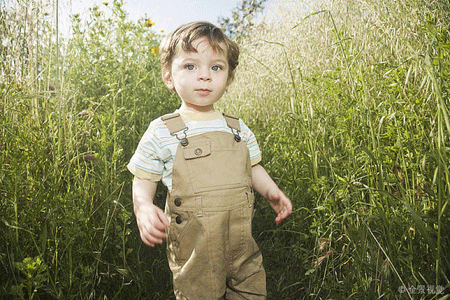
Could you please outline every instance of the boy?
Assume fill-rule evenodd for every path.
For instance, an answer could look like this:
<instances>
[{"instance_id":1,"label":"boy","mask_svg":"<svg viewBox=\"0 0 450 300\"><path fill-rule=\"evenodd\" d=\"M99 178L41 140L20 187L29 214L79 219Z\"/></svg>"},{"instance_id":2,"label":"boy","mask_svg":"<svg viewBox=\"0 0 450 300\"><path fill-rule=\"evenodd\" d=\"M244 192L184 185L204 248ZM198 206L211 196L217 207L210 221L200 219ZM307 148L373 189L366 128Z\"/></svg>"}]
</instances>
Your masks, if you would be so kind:
<instances>
[{"instance_id":1,"label":"boy","mask_svg":"<svg viewBox=\"0 0 450 300\"><path fill-rule=\"evenodd\" d=\"M259 164L262 157L254 135L242 121L235 117L214 111L214 103L218 101L231 83L238 63L239 51L237 44L224 35L220 29L207 22L194 22L179 27L164 38L161 44L160 53L163 80L168 88L176 92L182 101L180 108L173 114L166 115L151 122L128 166L129 170L134 174L133 189L134 210L143 242L152 247L167 238L167 252L169 264L173 274L174 290L177 299L207 300L218 299L266 299L265 272L262 265L261 253L251 234L254 198L253 189L266 198L277 214L276 221L277 225L292 212L292 204ZM159 179L168 187L165 213L152 203Z\"/></svg>"}]
</instances>

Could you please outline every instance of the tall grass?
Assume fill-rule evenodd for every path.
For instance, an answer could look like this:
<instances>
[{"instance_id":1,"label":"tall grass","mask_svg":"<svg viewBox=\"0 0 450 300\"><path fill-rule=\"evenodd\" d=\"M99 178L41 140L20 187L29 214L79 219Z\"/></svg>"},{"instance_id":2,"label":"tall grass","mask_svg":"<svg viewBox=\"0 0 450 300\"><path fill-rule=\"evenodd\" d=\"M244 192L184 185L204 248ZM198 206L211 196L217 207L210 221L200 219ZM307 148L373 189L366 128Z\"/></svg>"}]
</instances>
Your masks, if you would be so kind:
<instances>
[{"instance_id":1,"label":"tall grass","mask_svg":"<svg viewBox=\"0 0 450 300\"><path fill-rule=\"evenodd\" d=\"M293 201L295 211L280 227L274 225L272 211L264 201L258 201L254 233L263 251L268 278L269 299L443 299L449 288L449 228L448 203L450 198L449 157L449 8L446 1L323 0L307 2L288 1L280 3L254 31L241 41L242 56L236 80L220 105L222 109L241 116L256 134L263 152L263 165ZM7 6L0 5L1 122L0 137L0 299L173 299L170 275L162 247L151 249L140 241L131 206L131 177L125 167L149 121L178 107L176 97L167 91L160 79L158 58L154 53L160 37L142 20L130 23L119 0L87 10L87 20L73 15L70 36L61 37L56 18L61 2L36 0L31 1L9 1ZM160 189L157 203L162 206L164 197Z\"/></svg>"},{"instance_id":2,"label":"tall grass","mask_svg":"<svg viewBox=\"0 0 450 300\"><path fill-rule=\"evenodd\" d=\"M331 1L281 2L243 45L243 57L234 87L222 103L223 108L242 116L256 132L264 154L263 163L293 200L296 209L291 218L280 228L264 225L257 227L268 267L271 297L283 299L346 299L402 299L442 297L449 286L448 228L450 223L447 204L450 198L448 152L450 131L448 120L449 24L448 3L444 1ZM263 206L261 219L267 218L267 210Z\"/></svg>"},{"instance_id":3,"label":"tall grass","mask_svg":"<svg viewBox=\"0 0 450 300\"><path fill-rule=\"evenodd\" d=\"M1 156L0 265L0 299L121 299L127 297L143 299L167 299L171 293L169 276L162 251L150 251L140 243L131 208L131 177L125 166L150 120L175 108L178 102L164 87L159 75L158 58L151 50L159 44L158 35L144 25L146 20L130 22L122 8L122 1L116 1L91 8L84 22L78 15L72 17L70 37L64 38L59 35L56 21L58 2L33 1L25 2L11 2L1 8L2 49L1 53L2 73L0 84L2 115L0 137ZM148 288L148 280L157 283L162 289Z\"/></svg>"}]
</instances>

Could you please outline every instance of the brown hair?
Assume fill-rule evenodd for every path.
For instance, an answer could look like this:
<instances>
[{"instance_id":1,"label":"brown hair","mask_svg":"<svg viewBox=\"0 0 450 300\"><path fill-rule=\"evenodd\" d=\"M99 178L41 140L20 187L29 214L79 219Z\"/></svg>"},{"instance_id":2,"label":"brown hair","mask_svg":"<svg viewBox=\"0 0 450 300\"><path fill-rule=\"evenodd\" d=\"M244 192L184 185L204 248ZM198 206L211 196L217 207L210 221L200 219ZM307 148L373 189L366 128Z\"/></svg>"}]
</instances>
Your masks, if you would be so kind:
<instances>
[{"instance_id":1,"label":"brown hair","mask_svg":"<svg viewBox=\"0 0 450 300\"><path fill-rule=\"evenodd\" d=\"M190 52L198 52L192 45L194 41L200 38L206 37L214 51L226 51L229 67L229 77L231 80L234 76L234 72L238 64L239 52L238 45L224 34L222 30L209 22L198 21L200 22L193 22L182 25L164 37L160 45L160 58L162 73L164 77L165 72L170 71L172 62L178 47L180 46L183 51ZM226 49L222 49L220 45L221 43L225 43Z\"/></svg>"}]
</instances>

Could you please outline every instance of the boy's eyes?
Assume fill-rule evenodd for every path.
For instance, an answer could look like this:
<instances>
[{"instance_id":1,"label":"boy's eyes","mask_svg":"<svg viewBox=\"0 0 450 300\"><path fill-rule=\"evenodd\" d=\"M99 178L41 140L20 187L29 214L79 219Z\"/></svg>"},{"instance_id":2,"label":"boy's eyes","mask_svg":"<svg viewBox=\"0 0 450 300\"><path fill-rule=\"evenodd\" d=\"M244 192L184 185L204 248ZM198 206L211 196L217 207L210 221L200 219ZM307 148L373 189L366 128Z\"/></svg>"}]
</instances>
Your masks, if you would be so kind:
<instances>
[{"instance_id":1,"label":"boy's eyes","mask_svg":"<svg viewBox=\"0 0 450 300\"><path fill-rule=\"evenodd\" d=\"M185 68L190 71L196 70L195 69L196 67L192 64L189 64L185 65ZM215 66L211 67L211 70L216 71L222 70L223 68L224 67L217 65L213 65Z\"/></svg>"}]
</instances>

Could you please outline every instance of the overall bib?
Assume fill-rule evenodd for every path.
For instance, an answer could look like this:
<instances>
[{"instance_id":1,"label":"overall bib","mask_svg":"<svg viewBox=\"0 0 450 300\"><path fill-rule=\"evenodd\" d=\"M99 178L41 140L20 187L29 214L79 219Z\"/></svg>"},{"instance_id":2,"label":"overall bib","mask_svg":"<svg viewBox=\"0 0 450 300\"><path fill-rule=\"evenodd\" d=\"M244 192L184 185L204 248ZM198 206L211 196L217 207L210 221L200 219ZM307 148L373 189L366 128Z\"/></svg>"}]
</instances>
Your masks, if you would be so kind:
<instances>
[{"instance_id":1,"label":"overall bib","mask_svg":"<svg viewBox=\"0 0 450 300\"><path fill-rule=\"evenodd\" d=\"M178 146L173 167L172 190L168 193L166 203L166 214L170 222L167 240L167 252L169 265L173 274L174 290L177 299L202 300L229 299L266 299L266 285L261 253L252 236L252 223L254 199L251 178L251 166L248 148L239 135L240 127L238 118L223 114L231 132L210 132L193 136L186 136L187 128L179 114L176 113L162 117L172 135L176 135L180 142Z\"/></svg>"}]
</instances>

